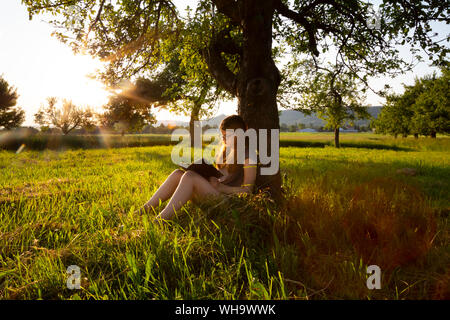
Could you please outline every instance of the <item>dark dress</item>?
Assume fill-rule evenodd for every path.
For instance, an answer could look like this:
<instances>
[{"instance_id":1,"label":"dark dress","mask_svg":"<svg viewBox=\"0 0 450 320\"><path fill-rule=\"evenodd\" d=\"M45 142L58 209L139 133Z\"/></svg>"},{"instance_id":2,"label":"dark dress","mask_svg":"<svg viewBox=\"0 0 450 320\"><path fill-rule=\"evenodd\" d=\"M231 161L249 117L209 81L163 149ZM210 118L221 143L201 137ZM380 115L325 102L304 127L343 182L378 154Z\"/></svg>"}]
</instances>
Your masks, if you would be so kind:
<instances>
[{"instance_id":1,"label":"dark dress","mask_svg":"<svg viewBox=\"0 0 450 320\"><path fill-rule=\"evenodd\" d=\"M227 175L226 180L222 182L223 184L234 187L239 187L243 184L244 178L244 169L242 164L236 172L230 175ZM245 153L245 158L243 159L249 159L250 157L250 153L248 149L249 148L246 148Z\"/></svg>"},{"instance_id":2,"label":"dark dress","mask_svg":"<svg viewBox=\"0 0 450 320\"><path fill-rule=\"evenodd\" d=\"M222 183L225 185L233 187L239 187L242 185L244 178L244 171L242 167L241 166L237 172L226 176L225 180Z\"/></svg>"}]
</instances>

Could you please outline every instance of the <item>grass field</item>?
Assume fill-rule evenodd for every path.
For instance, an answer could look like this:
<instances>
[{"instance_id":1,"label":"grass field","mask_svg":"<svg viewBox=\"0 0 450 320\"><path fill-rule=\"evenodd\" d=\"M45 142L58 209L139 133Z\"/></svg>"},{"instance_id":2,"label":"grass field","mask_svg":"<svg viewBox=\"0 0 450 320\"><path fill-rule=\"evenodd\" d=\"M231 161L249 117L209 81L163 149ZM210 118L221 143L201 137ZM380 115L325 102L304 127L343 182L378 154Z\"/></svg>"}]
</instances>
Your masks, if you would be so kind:
<instances>
[{"instance_id":1,"label":"grass field","mask_svg":"<svg viewBox=\"0 0 450 320\"><path fill-rule=\"evenodd\" d=\"M231 197L221 202L205 202L200 208L189 203L171 225L162 227L151 224L154 215L136 216L132 211L147 201L175 166L170 159L171 146L134 147L109 149L24 151L18 154L0 150L0 299L340 299L450 299L450 253L449 230L450 188L450 138L395 139L371 134L341 134L343 149L333 149L331 134L282 134L280 157L286 200L277 205L263 194ZM372 264L380 266L382 273L381 290L369 290L366 285L366 267ZM76 264L81 270L81 290L68 290L66 268Z\"/></svg>"}]
</instances>

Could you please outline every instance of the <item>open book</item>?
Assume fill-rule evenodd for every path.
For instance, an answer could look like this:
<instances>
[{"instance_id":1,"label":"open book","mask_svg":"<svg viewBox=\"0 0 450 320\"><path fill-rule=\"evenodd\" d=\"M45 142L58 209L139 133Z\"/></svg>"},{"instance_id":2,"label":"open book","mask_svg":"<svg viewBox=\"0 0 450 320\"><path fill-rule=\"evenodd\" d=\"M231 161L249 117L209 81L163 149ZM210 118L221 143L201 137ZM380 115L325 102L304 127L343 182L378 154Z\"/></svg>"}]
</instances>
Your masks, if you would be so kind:
<instances>
[{"instance_id":1,"label":"open book","mask_svg":"<svg viewBox=\"0 0 450 320\"><path fill-rule=\"evenodd\" d=\"M180 166L183 170L188 171L193 171L199 174L205 178L205 179L209 180L210 177L214 177L219 178L223 176L223 174L212 165L207 163L206 163L203 158L201 163L193 163L186 167Z\"/></svg>"}]
</instances>

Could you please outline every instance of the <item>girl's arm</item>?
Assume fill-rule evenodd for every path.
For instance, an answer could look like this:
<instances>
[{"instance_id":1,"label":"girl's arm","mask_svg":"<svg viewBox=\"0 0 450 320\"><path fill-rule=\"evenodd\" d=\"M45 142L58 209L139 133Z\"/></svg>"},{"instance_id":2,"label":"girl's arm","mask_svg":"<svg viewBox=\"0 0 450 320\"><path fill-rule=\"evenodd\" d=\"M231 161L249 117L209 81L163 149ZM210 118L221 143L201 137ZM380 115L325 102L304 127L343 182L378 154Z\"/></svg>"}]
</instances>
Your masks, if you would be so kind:
<instances>
[{"instance_id":1,"label":"girl's arm","mask_svg":"<svg viewBox=\"0 0 450 320\"><path fill-rule=\"evenodd\" d=\"M249 164L249 159L245 159L244 168L244 177L242 185L238 187L227 186L227 185L220 183L213 183L213 186L219 191L223 193L229 194L240 193L251 193L255 184L257 171L257 164Z\"/></svg>"}]
</instances>

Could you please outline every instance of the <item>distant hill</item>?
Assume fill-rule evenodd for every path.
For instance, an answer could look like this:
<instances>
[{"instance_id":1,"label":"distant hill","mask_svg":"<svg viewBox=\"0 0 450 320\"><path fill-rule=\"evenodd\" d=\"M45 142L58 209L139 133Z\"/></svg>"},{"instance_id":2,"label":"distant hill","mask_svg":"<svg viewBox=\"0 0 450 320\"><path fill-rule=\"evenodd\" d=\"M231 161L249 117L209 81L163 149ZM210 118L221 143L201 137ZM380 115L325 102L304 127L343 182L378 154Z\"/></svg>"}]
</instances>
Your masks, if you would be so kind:
<instances>
[{"instance_id":1,"label":"distant hill","mask_svg":"<svg viewBox=\"0 0 450 320\"><path fill-rule=\"evenodd\" d=\"M280 125L282 124L291 125L295 125L301 123L305 124L306 126L311 127L322 126L324 122L315 116L314 115L310 116L305 115L301 112L293 110L282 110L280 116Z\"/></svg>"},{"instance_id":2,"label":"distant hill","mask_svg":"<svg viewBox=\"0 0 450 320\"><path fill-rule=\"evenodd\" d=\"M219 126L223 119L227 117L227 115L223 114L221 114L217 116L209 119L207 120L202 121L202 125L208 125L212 127L219 127Z\"/></svg>"},{"instance_id":3,"label":"distant hill","mask_svg":"<svg viewBox=\"0 0 450 320\"><path fill-rule=\"evenodd\" d=\"M188 126L189 124L189 123L184 121L166 120L160 120L156 122L155 126L160 126L162 123L165 126L171 125L180 126Z\"/></svg>"},{"instance_id":4,"label":"distant hill","mask_svg":"<svg viewBox=\"0 0 450 320\"><path fill-rule=\"evenodd\" d=\"M217 116L206 120L202 120L202 124L203 126L208 125L214 127L218 127L223 119L228 115L221 114ZM157 121L156 126L159 126L162 122L166 127L169 123L170 125L183 126L189 126L189 122L185 121L164 120L159 120L161 121Z\"/></svg>"},{"instance_id":5,"label":"distant hill","mask_svg":"<svg viewBox=\"0 0 450 320\"><path fill-rule=\"evenodd\" d=\"M292 125L302 123L308 127L317 127L324 126L325 122L314 115L310 116L305 115L301 112L293 110L282 110L280 117L280 124ZM204 121L203 119L202 124L203 126L208 125L214 127L218 127L222 120L228 115L221 114ZM166 125L170 124L180 126L187 126L190 124L188 122L168 120L162 120L158 121L156 125L158 126L162 123ZM377 118L381 110L381 106L368 107L369 113L375 118ZM354 123L359 126L367 126L371 120L359 120Z\"/></svg>"},{"instance_id":6,"label":"distant hill","mask_svg":"<svg viewBox=\"0 0 450 320\"><path fill-rule=\"evenodd\" d=\"M305 115L301 112L293 110L282 110L280 117L280 124L293 125L301 123L309 127L317 127L324 126L325 122L314 115L309 116ZM382 106L374 106L372 107L368 107L368 113L376 119L381 111ZM354 123L359 126L365 126L369 124L371 120L359 120Z\"/></svg>"}]
</instances>

